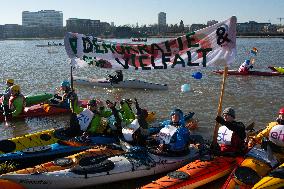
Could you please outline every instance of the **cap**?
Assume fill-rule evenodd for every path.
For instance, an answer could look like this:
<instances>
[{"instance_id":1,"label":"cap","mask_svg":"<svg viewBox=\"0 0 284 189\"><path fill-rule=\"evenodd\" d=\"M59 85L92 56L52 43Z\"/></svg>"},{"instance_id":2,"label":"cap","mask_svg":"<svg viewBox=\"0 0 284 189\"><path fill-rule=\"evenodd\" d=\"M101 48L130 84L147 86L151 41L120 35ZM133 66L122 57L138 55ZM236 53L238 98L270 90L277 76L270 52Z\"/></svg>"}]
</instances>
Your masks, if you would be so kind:
<instances>
[{"instance_id":1,"label":"cap","mask_svg":"<svg viewBox=\"0 0 284 189\"><path fill-rule=\"evenodd\" d=\"M231 117L235 118L235 112L233 108L229 107L227 108L225 108L223 112L223 115L226 114L230 115Z\"/></svg>"}]
</instances>

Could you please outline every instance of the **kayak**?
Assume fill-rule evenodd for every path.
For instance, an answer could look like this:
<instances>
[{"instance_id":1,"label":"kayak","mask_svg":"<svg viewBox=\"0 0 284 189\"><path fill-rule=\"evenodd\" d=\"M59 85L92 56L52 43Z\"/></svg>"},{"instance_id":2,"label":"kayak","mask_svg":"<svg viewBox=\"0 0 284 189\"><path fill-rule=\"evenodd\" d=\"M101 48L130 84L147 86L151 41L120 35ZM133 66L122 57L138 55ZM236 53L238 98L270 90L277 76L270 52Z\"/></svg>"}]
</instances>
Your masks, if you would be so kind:
<instances>
[{"instance_id":1,"label":"kayak","mask_svg":"<svg viewBox=\"0 0 284 189\"><path fill-rule=\"evenodd\" d=\"M271 161L268 157L268 156L267 152L263 149L259 148L259 146L255 146L248 152L245 159L244 160L230 175L223 186L222 189L233 189L237 188L242 189L252 188L256 183L260 181L260 179L268 174L278 163L277 161Z\"/></svg>"},{"instance_id":2,"label":"kayak","mask_svg":"<svg viewBox=\"0 0 284 189\"><path fill-rule=\"evenodd\" d=\"M179 155L173 154L170 157L169 154L156 154L143 148L135 147L125 154L108 157L86 158L81 159L78 164L59 171L46 172L42 172L35 174L21 174L16 172L3 175L1 175L1 178L14 181L30 189L38 188L45 189L55 189L59 188L61 189L85 187L118 181L143 177L174 170L183 165L198 158L199 154L197 149L193 147L190 148L189 152Z\"/></svg>"},{"instance_id":3,"label":"kayak","mask_svg":"<svg viewBox=\"0 0 284 189\"><path fill-rule=\"evenodd\" d=\"M228 70L228 75L237 75L250 76L248 75L257 76L281 76L282 74L278 72L270 72L254 71L249 71L249 73L244 73L240 72L237 70ZM212 72L219 74L223 74L224 71L222 70L217 70Z\"/></svg>"},{"instance_id":4,"label":"kayak","mask_svg":"<svg viewBox=\"0 0 284 189\"><path fill-rule=\"evenodd\" d=\"M71 113L70 109L57 107L58 106L52 106L48 104L37 104L29 107L25 107L24 112L18 116L12 118L13 120L16 119L23 119L29 117L33 117L48 116L63 113ZM82 107L86 107L87 105L87 100L81 100L80 102ZM5 121L5 116L2 114L0 114L0 122L3 121L1 122Z\"/></svg>"},{"instance_id":5,"label":"kayak","mask_svg":"<svg viewBox=\"0 0 284 189\"><path fill-rule=\"evenodd\" d=\"M116 83L111 83L109 80L105 79L92 79L80 77L74 77L74 84L81 85L91 86L106 87L123 88L142 89L164 90L168 90L168 86L167 84L163 84L148 82L140 80L134 79L130 79L126 80Z\"/></svg>"},{"instance_id":6,"label":"kayak","mask_svg":"<svg viewBox=\"0 0 284 189\"><path fill-rule=\"evenodd\" d=\"M253 189L260 189L277 188L284 188L284 163L269 173L268 176L263 177L259 182L254 185Z\"/></svg>"},{"instance_id":7,"label":"kayak","mask_svg":"<svg viewBox=\"0 0 284 189\"><path fill-rule=\"evenodd\" d=\"M9 139L5 139L0 141L0 154L12 152L21 150L26 148L35 146L48 145L54 143L56 143L59 139L54 135L55 129L48 129L50 130L46 130L34 133L28 134L22 136Z\"/></svg>"},{"instance_id":8,"label":"kayak","mask_svg":"<svg viewBox=\"0 0 284 189\"><path fill-rule=\"evenodd\" d=\"M25 96L25 100L26 104L27 107L41 103L43 103L47 101L48 100L53 97L53 94L49 93L41 93L43 94L29 95ZM1 104L3 99L1 97L0 100L0 104ZM2 93L1 96L3 95Z\"/></svg>"},{"instance_id":9,"label":"kayak","mask_svg":"<svg viewBox=\"0 0 284 189\"><path fill-rule=\"evenodd\" d=\"M274 72L280 72L278 73L284 74L284 67L274 67L270 66L267 68L269 68Z\"/></svg>"},{"instance_id":10,"label":"kayak","mask_svg":"<svg viewBox=\"0 0 284 189\"><path fill-rule=\"evenodd\" d=\"M66 156L86 150L96 145L100 145L113 143L118 142L116 138L109 136L98 135L93 137L88 138L88 140L82 141L81 138L78 138L79 142L72 146L66 145L68 143L56 143L49 145L39 146L26 148L15 152L3 154L0 155L0 164L5 163L12 164L14 165L13 170L21 169L39 164L45 162L52 160L52 159ZM6 172L4 171L0 171L0 175Z\"/></svg>"},{"instance_id":11,"label":"kayak","mask_svg":"<svg viewBox=\"0 0 284 189\"><path fill-rule=\"evenodd\" d=\"M117 155L125 153L125 152L119 145L111 144L109 145L96 146L84 151L62 158L57 158L52 161L37 165L33 167L20 170L14 172L14 173L19 174L31 174L47 172L60 171L60 170L69 169L79 164L77 163L88 159L91 160L91 158L106 157Z\"/></svg>"},{"instance_id":12,"label":"kayak","mask_svg":"<svg viewBox=\"0 0 284 189\"><path fill-rule=\"evenodd\" d=\"M0 188L3 189L25 189L23 186L17 183L15 183L11 181L8 180L0 179Z\"/></svg>"},{"instance_id":13,"label":"kayak","mask_svg":"<svg viewBox=\"0 0 284 189\"><path fill-rule=\"evenodd\" d=\"M60 139L68 140L67 139L69 138L64 137L61 131L65 129L64 128L62 129L51 129L38 132L24 135L22 136L9 139L0 140L0 154L13 152L22 150L23 149L31 147L47 145L55 143ZM153 112L148 112L148 116L150 116L150 118L147 117L148 121L154 121L156 114ZM159 131L161 127L151 127L153 128L149 128L150 133L154 133ZM50 110L54 113L56 107L50 106L52 107L46 106L45 109L49 108L47 112L51 113ZM43 112L42 111L42 116L44 116L48 115L47 113ZM66 112L66 109L58 109L61 111ZM82 101L83 106L85 106L86 102ZM37 106L35 107L39 106L41 105L35 105ZM193 112L191 115L193 116ZM1 114L0 117L1 119Z\"/></svg>"},{"instance_id":14,"label":"kayak","mask_svg":"<svg viewBox=\"0 0 284 189\"><path fill-rule=\"evenodd\" d=\"M31 95L25 96L26 104L27 107L41 103L43 103L47 101L48 100L53 97L53 94L49 93L41 93L43 94Z\"/></svg>"},{"instance_id":15,"label":"kayak","mask_svg":"<svg viewBox=\"0 0 284 189\"><path fill-rule=\"evenodd\" d=\"M218 179L230 173L244 158L242 157L223 157L214 157L208 160L204 160L200 159L190 163L179 169L173 172L168 173L167 175L142 187L142 189L159 189L166 188L170 189L185 188L189 189L194 188L201 186Z\"/></svg>"},{"instance_id":16,"label":"kayak","mask_svg":"<svg viewBox=\"0 0 284 189\"><path fill-rule=\"evenodd\" d=\"M74 138L67 135L64 128L58 129L53 133L53 136L59 139L58 143L36 146L30 146L17 151L13 151L13 152L0 155L0 164L6 162L15 164L14 170L23 168L34 165L39 164L45 161L48 161L56 157L63 157L67 155L73 154L93 147L94 145L98 145L107 144L118 142L118 139L114 136L99 134L89 137L87 140L80 136ZM149 127L148 131L150 135L158 133L163 126L161 127ZM191 112L185 116L186 120L190 119L195 114ZM161 126L170 120L166 120L162 122L160 122ZM0 174L3 174L3 170Z\"/></svg>"}]
</instances>

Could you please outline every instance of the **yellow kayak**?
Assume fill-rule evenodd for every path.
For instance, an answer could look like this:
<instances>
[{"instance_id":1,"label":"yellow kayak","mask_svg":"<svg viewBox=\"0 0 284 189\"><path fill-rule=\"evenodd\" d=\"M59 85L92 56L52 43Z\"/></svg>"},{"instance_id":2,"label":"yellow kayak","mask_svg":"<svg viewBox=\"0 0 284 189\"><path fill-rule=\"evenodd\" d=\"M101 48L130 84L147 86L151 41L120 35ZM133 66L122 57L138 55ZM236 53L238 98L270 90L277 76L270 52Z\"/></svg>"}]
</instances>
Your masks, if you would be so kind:
<instances>
[{"instance_id":1,"label":"yellow kayak","mask_svg":"<svg viewBox=\"0 0 284 189\"><path fill-rule=\"evenodd\" d=\"M34 133L28 134L22 136L9 139L1 140L0 143L0 154L8 153L25 149L30 147L41 146L52 144L57 142L59 139L54 136L54 133L55 129L48 129L50 130L46 130Z\"/></svg>"},{"instance_id":2,"label":"yellow kayak","mask_svg":"<svg viewBox=\"0 0 284 189\"><path fill-rule=\"evenodd\" d=\"M284 74L284 67L274 67L270 66L269 68L273 71L276 72L280 72L278 73Z\"/></svg>"},{"instance_id":3,"label":"yellow kayak","mask_svg":"<svg viewBox=\"0 0 284 189\"><path fill-rule=\"evenodd\" d=\"M272 188L277 189L284 188L284 162L283 164L279 166L279 167L275 169L270 173L269 172L268 176L262 178L259 182L254 185L253 189L265 189Z\"/></svg>"}]
</instances>

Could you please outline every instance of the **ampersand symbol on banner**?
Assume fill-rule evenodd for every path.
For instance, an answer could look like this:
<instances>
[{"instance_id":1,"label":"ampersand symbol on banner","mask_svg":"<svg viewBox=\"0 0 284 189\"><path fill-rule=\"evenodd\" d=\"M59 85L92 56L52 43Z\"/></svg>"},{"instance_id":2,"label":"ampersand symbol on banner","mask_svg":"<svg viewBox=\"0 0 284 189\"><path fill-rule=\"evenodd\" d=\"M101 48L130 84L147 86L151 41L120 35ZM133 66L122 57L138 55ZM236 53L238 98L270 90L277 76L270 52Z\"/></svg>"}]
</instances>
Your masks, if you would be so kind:
<instances>
[{"instance_id":1,"label":"ampersand symbol on banner","mask_svg":"<svg viewBox=\"0 0 284 189\"><path fill-rule=\"evenodd\" d=\"M216 35L218 36L217 40L217 44L221 46L223 46L221 45L227 41L228 42L230 42L230 39L228 39L228 34L226 33L226 29L222 26L220 27L216 30Z\"/></svg>"}]
</instances>

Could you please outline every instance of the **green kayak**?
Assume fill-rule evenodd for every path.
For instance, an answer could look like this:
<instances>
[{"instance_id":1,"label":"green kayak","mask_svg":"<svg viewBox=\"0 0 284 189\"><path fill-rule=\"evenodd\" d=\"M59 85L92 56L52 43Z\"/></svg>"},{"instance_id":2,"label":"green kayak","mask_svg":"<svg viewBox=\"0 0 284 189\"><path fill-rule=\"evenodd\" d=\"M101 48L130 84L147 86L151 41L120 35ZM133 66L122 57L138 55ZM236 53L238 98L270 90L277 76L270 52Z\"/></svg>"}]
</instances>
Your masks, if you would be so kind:
<instances>
[{"instance_id":1,"label":"green kayak","mask_svg":"<svg viewBox=\"0 0 284 189\"><path fill-rule=\"evenodd\" d=\"M37 104L42 103L53 97L53 94L49 93L43 93L41 94L31 95L25 96L26 98L26 106L31 106Z\"/></svg>"}]
</instances>

